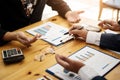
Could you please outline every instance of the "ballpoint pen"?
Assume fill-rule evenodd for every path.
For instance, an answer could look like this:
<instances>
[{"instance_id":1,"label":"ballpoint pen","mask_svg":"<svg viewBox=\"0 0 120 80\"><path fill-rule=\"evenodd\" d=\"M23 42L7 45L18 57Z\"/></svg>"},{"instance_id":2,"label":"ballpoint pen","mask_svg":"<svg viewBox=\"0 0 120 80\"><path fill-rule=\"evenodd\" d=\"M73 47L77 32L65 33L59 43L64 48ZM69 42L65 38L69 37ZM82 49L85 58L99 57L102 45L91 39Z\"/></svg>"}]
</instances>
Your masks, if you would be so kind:
<instances>
[{"instance_id":1,"label":"ballpoint pen","mask_svg":"<svg viewBox=\"0 0 120 80\"><path fill-rule=\"evenodd\" d=\"M70 34L68 33L70 32L66 32L66 33L63 34L65 35Z\"/></svg>"},{"instance_id":2,"label":"ballpoint pen","mask_svg":"<svg viewBox=\"0 0 120 80\"><path fill-rule=\"evenodd\" d=\"M48 80L52 80L52 79L45 75L43 77Z\"/></svg>"},{"instance_id":3,"label":"ballpoint pen","mask_svg":"<svg viewBox=\"0 0 120 80\"><path fill-rule=\"evenodd\" d=\"M65 32L67 33L64 33L64 35L67 35L69 36L64 37L61 41L60 39L60 42L64 43L72 39L76 39L75 38L74 34L69 35L67 34L69 34L69 32ZM84 29L83 28L83 26L80 26L78 30ZM76 28L71 29L74 30L78 28ZM82 38L80 37L79 37L80 39Z\"/></svg>"},{"instance_id":4,"label":"ballpoint pen","mask_svg":"<svg viewBox=\"0 0 120 80\"><path fill-rule=\"evenodd\" d=\"M83 28L83 26L79 26L79 29L78 30L84 29ZM63 34L65 35L70 34L68 33L70 32L66 32L66 33ZM73 30L77 29L75 28L71 29Z\"/></svg>"},{"instance_id":5,"label":"ballpoint pen","mask_svg":"<svg viewBox=\"0 0 120 80\"><path fill-rule=\"evenodd\" d=\"M85 27L80 25L78 28L73 28L72 30L78 29L79 30L83 29ZM65 35L69 34L69 30L68 32L64 33L64 35Z\"/></svg>"}]
</instances>

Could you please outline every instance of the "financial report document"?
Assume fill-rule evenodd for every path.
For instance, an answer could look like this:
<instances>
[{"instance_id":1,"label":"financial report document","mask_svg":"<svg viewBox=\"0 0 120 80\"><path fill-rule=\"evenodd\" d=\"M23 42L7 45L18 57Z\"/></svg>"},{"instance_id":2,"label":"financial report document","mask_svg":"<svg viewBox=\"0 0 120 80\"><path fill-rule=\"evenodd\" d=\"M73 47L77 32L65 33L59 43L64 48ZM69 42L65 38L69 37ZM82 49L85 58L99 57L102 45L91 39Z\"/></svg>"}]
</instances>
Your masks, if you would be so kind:
<instances>
[{"instance_id":1,"label":"financial report document","mask_svg":"<svg viewBox=\"0 0 120 80\"><path fill-rule=\"evenodd\" d=\"M70 34L64 35L67 31L68 33L68 28L66 28L64 27L51 22L48 22L42 25L38 26L37 26L34 28L27 30L27 32L33 35L40 34L42 35L40 39L42 39L56 46L57 46L69 40L73 39L73 36L68 35ZM60 42L63 40L64 40L64 42Z\"/></svg>"},{"instance_id":2,"label":"financial report document","mask_svg":"<svg viewBox=\"0 0 120 80\"><path fill-rule=\"evenodd\" d=\"M118 64L119 64L120 60L116 58L106 54L102 52L88 46L86 46L76 52L69 56L69 58L76 60L78 60L91 67L94 69L95 69L95 70L100 76L104 76L106 74L111 70ZM66 71L61 65L57 64L54 65L46 70L47 72L64 80L82 80L79 78L81 77L77 75L77 74L70 71ZM74 76L71 76L72 75Z\"/></svg>"}]
</instances>

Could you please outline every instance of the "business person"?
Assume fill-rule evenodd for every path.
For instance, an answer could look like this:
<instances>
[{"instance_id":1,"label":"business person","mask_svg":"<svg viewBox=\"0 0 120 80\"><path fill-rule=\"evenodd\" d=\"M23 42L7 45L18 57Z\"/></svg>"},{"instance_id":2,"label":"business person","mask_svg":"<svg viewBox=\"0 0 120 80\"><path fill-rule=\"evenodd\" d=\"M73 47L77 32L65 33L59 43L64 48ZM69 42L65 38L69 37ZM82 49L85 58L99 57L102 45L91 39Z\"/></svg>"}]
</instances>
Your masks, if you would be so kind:
<instances>
[{"instance_id":1,"label":"business person","mask_svg":"<svg viewBox=\"0 0 120 80\"><path fill-rule=\"evenodd\" d=\"M82 63L82 62L70 59L67 57L57 54L55 56L57 63L64 67L65 69L76 73L81 77L81 80L107 80L103 77L98 75L98 73L92 68Z\"/></svg>"},{"instance_id":2,"label":"business person","mask_svg":"<svg viewBox=\"0 0 120 80\"><path fill-rule=\"evenodd\" d=\"M20 28L24 27L28 25L36 22L41 20L42 14L42 13L44 9L45 4L46 4L52 7L52 9L57 11L61 17L65 18L70 22L76 22L80 21L79 14L83 12L84 11L71 11L71 10L66 3L62 0L6 0L8 1L4 0L0 0L0 45L2 45L9 41L14 40L18 41L27 46L30 46L31 44L31 43L35 42L40 35L36 35L35 37L31 38L27 37L23 32L14 32L14 30L16 30Z\"/></svg>"},{"instance_id":3,"label":"business person","mask_svg":"<svg viewBox=\"0 0 120 80\"><path fill-rule=\"evenodd\" d=\"M86 41L86 43L94 44L100 46L101 48L105 48L120 52L120 34L105 33L95 32L91 31L87 31L87 30L83 28L84 29L80 29L80 25L77 25L75 23L69 31L69 33L75 35L76 37L77 38L82 37L82 39ZM103 20L105 21L101 21L98 25L105 29L108 29L116 31L120 31L120 21L116 22L111 20Z\"/></svg>"}]
</instances>

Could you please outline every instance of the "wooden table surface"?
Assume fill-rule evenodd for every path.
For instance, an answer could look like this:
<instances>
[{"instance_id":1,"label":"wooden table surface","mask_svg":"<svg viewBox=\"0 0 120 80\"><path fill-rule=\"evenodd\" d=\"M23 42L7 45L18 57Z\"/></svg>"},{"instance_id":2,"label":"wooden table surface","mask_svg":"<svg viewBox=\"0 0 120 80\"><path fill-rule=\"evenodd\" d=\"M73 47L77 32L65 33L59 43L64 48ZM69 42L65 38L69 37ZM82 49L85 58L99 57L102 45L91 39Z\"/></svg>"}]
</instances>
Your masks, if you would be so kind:
<instances>
[{"instance_id":1,"label":"wooden table surface","mask_svg":"<svg viewBox=\"0 0 120 80\"><path fill-rule=\"evenodd\" d=\"M0 57L0 80L35 80L43 76L43 75L47 75L48 76L54 80L59 80L46 72L45 71L46 69L55 64L56 64L55 55L56 54L50 54L46 55L44 60L42 62L36 61L34 59L35 56L41 53L41 50L45 49L51 46L55 49L55 53L57 54L61 54L65 56L68 56L78 50L87 45L88 45L96 49L106 53L107 54L111 55L120 59L120 55L117 54L109 51L108 50L104 50L98 47L93 45L87 44L83 41L77 40L73 40L66 43L62 45L58 46L53 46L46 42L42 40L38 40L34 43L33 43L31 47L27 48L23 45L18 42L14 41L11 42L5 45L0 47L0 51L3 52L1 51L5 49L16 48L21 48L24 54L25 58L22 62L17 63L8 65L5 65L3 62L1 54ZM55 16L53 17L43 21L38 22L34 24L33 24L21 29L18 30L20 31L24 31L26 30L42 24L47 22L50 21L59 25L70 28L70 24L64 19L59 16ZM108 80L120 80L120 65L119 65L116 67L105 76ZM97 21L89 20L91 19L82 18L82 19L81 23L85 23L97 25ZM32 37L31 35L26 32L24 33L31 37Z\"/></svg>"}]
</instances>

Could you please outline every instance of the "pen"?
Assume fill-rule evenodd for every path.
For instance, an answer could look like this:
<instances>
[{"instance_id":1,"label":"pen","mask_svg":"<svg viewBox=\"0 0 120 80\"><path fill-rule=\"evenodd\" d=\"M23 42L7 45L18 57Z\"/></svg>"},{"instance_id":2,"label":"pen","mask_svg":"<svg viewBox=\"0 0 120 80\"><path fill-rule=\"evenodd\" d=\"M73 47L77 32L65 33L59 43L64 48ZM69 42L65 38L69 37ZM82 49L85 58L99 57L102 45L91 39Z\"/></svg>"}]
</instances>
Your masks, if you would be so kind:
<instances>
[{"instance_id":1,"label":"pen","mask_svg":"<svg viewBox=\"0 0 120 80\"><path fill-rule=\"evenodd\" d=\"M46 72L47 72L52 75L61 80L64 80L60 78L57 74L56 72L56 74L53 72L47 69Z\"/></svg>"},{"instance_id":2,"label":"pen","mask_svg":"<svg viewBox=\"0 0 120 80\"><path fill-rule=\"evenodd\" d=\"M75 37L71 35L68 36L66 36L61 40L59 41L62 43L64 43L68 41L73 39Z\"/></svg>"},{"instance_id":3,"label":"pen","mask_svg":"<svg viewBox=\"0 0 120 80\"><path fill-rule=\"evenodd\" d=\"M47 79L48 80L53 80L48 77L49 76L44 75L43 77Z\"/></svg>"},{"instance_id":4,"label":"pen","mask_svg":"<svg viewBox=\"0 0 120 80\"><path fill-rule=\"evenodd\" d=\"M74 39L75 39L75 35L72 34L68 36L61 40L59 41L63 43L69 40ZM83 26L81 26L77 29L79 30L83 29ZM68 33L70 32L66 32L66 33L63 34L65 35L70 34ZM76 28L71 29L74 30L78 28ZM79 38L85 40L81 37L79 37Z\"/></svg>"},{"instance_id":5,"label":"pen","mask_svg":"<svg viewBox=\"0 0 120 80\"><path fill-rule=\"evenodd\" d=\"M63 34L65 35L70 34L68 33L70 32L66 32L66 33Z\"/></svg>"},{"instance_id":6,"label":"pen","mask_svg":"<svg viewBox=\"0 0 120 80\"><path fill-rule=\"evenodd\" d=\"M80 26L78 30L84 29L83 28L83 26ZM70 32L66 32L66 33L63 34L65 35L70 34L68 33ZM73 28L73 30L75 29L77 28Z\"/></svg>"},{"instance_id":7,"label":"pen","mask_svg":"<svg viewBox=\"0 0 120 80\"><path fill-rule=\"evenodd\" d=\"M109 63L105 65L101 68L104 69L109 65Z\"/></svg>"}]
</instances>

